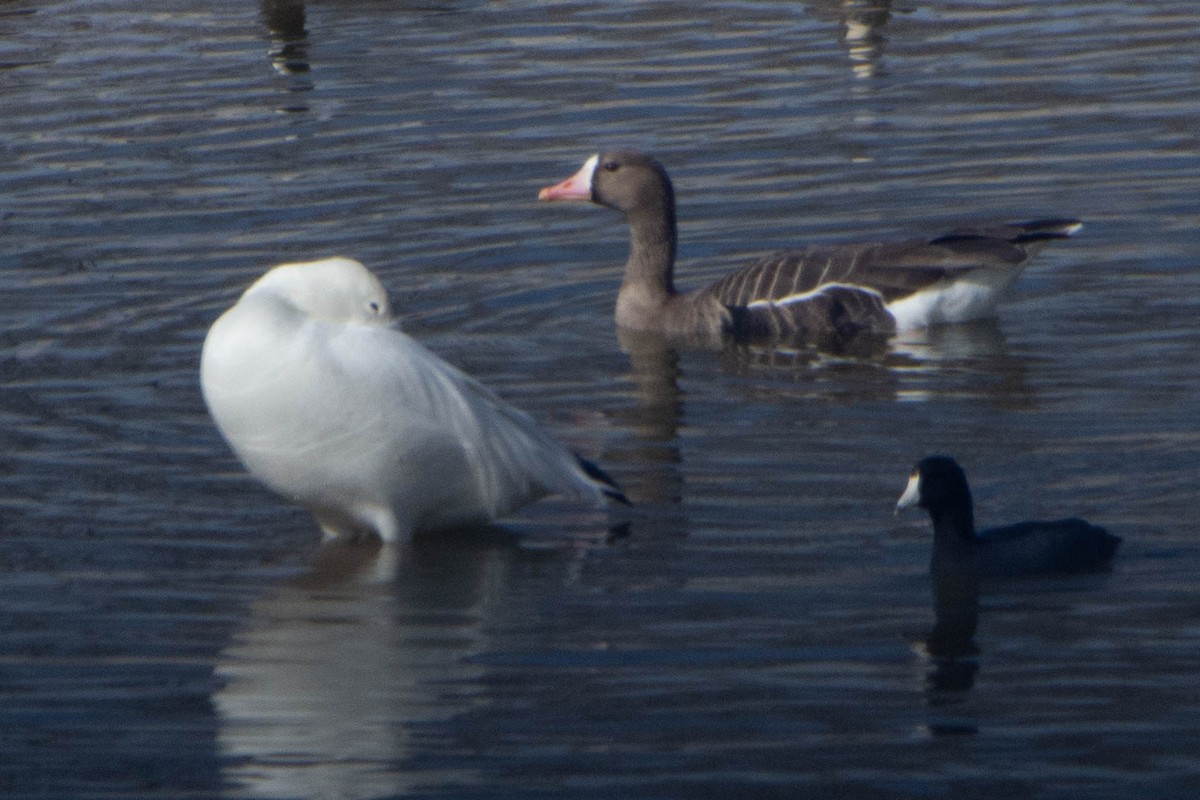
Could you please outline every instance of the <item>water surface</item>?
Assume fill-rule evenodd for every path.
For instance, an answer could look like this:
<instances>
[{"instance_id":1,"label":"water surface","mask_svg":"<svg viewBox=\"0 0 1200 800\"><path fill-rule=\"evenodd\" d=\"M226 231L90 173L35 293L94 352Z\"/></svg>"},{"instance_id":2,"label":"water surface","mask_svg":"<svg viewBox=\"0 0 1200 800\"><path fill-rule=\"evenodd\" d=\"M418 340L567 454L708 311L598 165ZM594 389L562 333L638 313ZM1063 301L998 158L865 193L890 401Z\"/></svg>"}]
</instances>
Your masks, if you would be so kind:
<instances>
[{"instance_id":1,"label":"water surface","mask_svg":"<svg viewBox=\"0 0 1200 800\"><path fill-rule=\"evenodd\" d=\"M950 797L1183 797L1200 788L1196 508L1198 139L1197 8L1180 0L1000 5L992 2L677 2L159 3L149 12L106 0L0 3L0 431L0 792L7 797ZM392 290L408 331L533 414L620 479L640 508L627 536L611 537L605 519L565 503L539 504L492 532L392 548L320 547L313 522L248 479L208 420L196 383L199 349L209 323L271 263L337 253L364 260ZM681 286L697 285L774 246L933 232L964 219L1077 215L1088 222L1078 239L1041 254L994 322L926 332L871 360L745 349L680 353L617 338L610 320L627 231L607 209L537 206L535 192L610 143L648 148L669 166L680 198ZM933 602L927 519L890 516L911 464L931 450L956 454L972 477L982 523L1078 513L1126 538L1113 574L996 584Z\"/></svg>"}]
</instances>

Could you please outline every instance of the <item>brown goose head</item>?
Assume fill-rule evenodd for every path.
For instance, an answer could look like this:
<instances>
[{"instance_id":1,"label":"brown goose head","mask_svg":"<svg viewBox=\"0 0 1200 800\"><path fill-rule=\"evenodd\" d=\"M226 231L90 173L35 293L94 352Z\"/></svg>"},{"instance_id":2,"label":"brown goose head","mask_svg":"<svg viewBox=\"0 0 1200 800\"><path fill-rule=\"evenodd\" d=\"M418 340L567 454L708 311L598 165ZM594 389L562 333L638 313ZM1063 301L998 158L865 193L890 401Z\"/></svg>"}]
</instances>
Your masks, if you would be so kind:
<instances>
[{"instance_id":1,"label":"brown goose head","mask_svg":"<svg viewBox=\"0 0 1200 800\"><path fill-rule=\"evenodd\" d=\"M537 197L543 201L588 200L620 211L628 217L640 217L644 216L674 219L674 193L670 179L661 164L641 152L623 149L604 152L591 156L576 173L561 183L543 188Z\"/></svg>"}]
</instances>

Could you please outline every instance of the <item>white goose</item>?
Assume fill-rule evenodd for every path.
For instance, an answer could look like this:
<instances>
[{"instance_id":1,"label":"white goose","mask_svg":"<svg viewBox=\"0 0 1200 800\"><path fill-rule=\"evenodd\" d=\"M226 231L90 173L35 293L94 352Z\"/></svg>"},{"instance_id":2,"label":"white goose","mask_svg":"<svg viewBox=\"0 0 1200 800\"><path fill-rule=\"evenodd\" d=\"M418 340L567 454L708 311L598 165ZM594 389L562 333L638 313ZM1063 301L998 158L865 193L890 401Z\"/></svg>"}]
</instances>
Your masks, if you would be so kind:
<instances>
[{"instance_id":1,"label":"white goose","mask_svg":"<svg viewBox=\"0 0 1200 800\"><path fill-rule=\"evenodd\" d=\"M218 429L250 472L270 488L312 511L326 536L373 533L386 541L403 540L418 532L487 523L541 497L562 492L602 504L605 497L627 504L621 491L601 470L568 451L530 418L396 328L384 287L362 264L345 257L276 266L246 290L237 303L213 324L204 343L200 369L202 393Z\"/></svg>"}]
</instances>

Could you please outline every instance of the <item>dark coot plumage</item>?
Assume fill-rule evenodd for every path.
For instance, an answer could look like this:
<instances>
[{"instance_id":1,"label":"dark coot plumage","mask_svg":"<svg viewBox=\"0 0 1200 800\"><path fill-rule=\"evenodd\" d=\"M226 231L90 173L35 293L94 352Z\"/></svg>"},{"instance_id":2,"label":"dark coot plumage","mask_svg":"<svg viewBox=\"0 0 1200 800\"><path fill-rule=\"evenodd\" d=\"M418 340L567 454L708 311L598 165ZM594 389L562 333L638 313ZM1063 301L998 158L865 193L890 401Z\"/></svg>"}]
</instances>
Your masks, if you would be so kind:
<instances>
[{"instance_id":1,"label":"dark coot plumage","mask_svg":"<svg viewBox=\"0 0 1200 800\"><path fill-rule=\"evenodd\" d=\"M1122 539L1104 529L1077 518L1048 521L1029 521L979 532L975 530L972 498L964 471L951 457L931 456L920 461L913 469L907 487L897 503L897 511L916 505L929 511L934 530L932 566L935 571L964 572L981 577L999 577L1044 574L1093 572L1107 569Z\"/></svg>"}]
</instances>

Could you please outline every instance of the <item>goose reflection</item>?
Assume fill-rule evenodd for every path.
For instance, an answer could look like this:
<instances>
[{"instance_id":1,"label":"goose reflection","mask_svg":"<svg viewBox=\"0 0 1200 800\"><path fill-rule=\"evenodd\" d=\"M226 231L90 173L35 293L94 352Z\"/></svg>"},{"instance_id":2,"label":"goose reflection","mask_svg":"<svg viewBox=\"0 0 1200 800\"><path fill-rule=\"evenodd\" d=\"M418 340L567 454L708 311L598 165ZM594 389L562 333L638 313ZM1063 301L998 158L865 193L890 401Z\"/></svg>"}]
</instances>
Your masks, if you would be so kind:
<instances>
[{"instance_id":1,"label":"goose reflection","mask_svg":"<svg viewBox=\"0 0 1200 800\"><path fill-rule=\"evenodd\" d=\"M1036 389L1029 382L1030 362L1028 357L1010 352L1005 335L997 319L989 319L972 322L931 327L925 330L909 332L892 342L887 362L890 368L904 378L899 395L907 400L928 400L947 390L943 379L953 376L960 384L951 390L956 394L985 398L997 407L1007 409L1028 408L1037 401Z\"/></svg>"},{"instance_id":2,"label":"goose reflection","mask_svg":"<svg viewBox=\"0 0 1200 800\"><path fill-rule=\"evenodd\" d=\"M745 388L755 401L804 401L816 398L850 402L898 400L921 401L931 399L948 390L957 395L982 397L1003 408L1027 408L1037 397L1028 380L1028 359L1010 353L998 320L992 319L968 323L941 325L910 332L885 343L862 343L856 348L827 349L804 343L771 342L767 343L727 342L720 352L721 366L728 374L769 379L755 382Z\"/></svg>"},{"instance_id":3,"label":"goose reflection","mask_svg":"<svg viewBox=\"0 0 1200 800\"><path fill-rule=\"evenodd\" d=\"M608 452L607 459L629 466L622 470L630 495L644 517L638 524L661 529L668 534L686 534L688 525L683 506L685 488L682 467L682 457L678 439L684 408L685 394L679 387L679 353L661 334L618 329L619 345L630 361L629 380L633 387L634 404L613 414L617 420L633 432L633 444Z\"/></svg>"},{"instance_id":4,"label":"goose reflection","mask_svg":"<svg viewBox=\"0 0 1200 800\"><path fill-rule=\"evenodd\" d=\"M897 360L886 350L874 346L858 350L826 350L802 343L777 342L766 345L746 342L730 342L721 352L721 366L727 374L761 379L749 383L741 388L752 402L804 402L815 399L830 399L842 402L886 401L896 398L900 388L899 375L894 366L905 363L906 359Z\"/></svg>"},{"instance_id":5,"label":"goose reflection","mask_svg":"<svg viewBox=\"0 0 1200 800\"><path fill-rule=\"evenodd\" d=\"M372 541L328 542L319 552L310 572L282 586L252 606L250 625L221 656L216 673L224 683L215 696L221 722L219 740L230 797L382 797L410 791L418 775L395 768L413 750L414 726L443 719L473 707L481 670L466 662L482 649L481 621L493 590L506 541L494 532L418 541L401 547Z\"/></svg>"},{"instance_id":6,"label":"goose reflection","mask_svg":"<svg viewBox=\"0 0 1200 800\"><path fill-rule=\"evenodd\" d=\"M288 87L288 92L305 92L312 89L312 84L306 76L310 69L308 50L309 45L304 1L300 0L262 0L262 19L270 34L271 44L269 55L272 66L278 74L291 78L292 82ZM295 111L308 110L303 106L285 109Z\"/></svg>"},{"instance_id":7,"label":"goose reflection","mask_svg":"<svg viewBox=\"0 0 1200 800\"><path fill-rule=\"evenodd\" d=\"M936 362L970 359L991 359L1002 361L1010 358L1006 338L996 318L946 325L941 325L905 332L891 343L890 352L917 360Z\"/></svg>"},{"instance_id":8,"label":"goose reflection","mask_svg":"<svg viewBox=\"0 0 1200 800\"><path fill-rule=\"evenodd\" d=\"M839 38L849 57L855 77L866 79L882 75L881 64L887 39L884 30L891 16L891 0L811 0L810 4L820 17L837 19L843 27Z\"/></svg>"}]
</instances>

